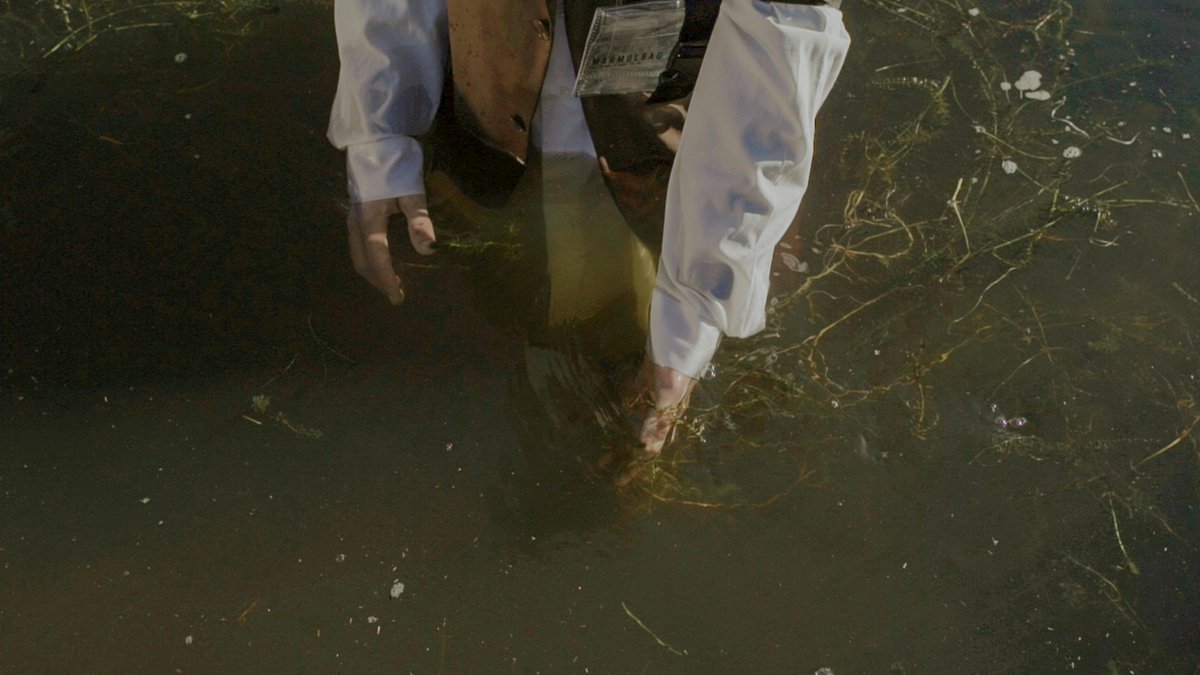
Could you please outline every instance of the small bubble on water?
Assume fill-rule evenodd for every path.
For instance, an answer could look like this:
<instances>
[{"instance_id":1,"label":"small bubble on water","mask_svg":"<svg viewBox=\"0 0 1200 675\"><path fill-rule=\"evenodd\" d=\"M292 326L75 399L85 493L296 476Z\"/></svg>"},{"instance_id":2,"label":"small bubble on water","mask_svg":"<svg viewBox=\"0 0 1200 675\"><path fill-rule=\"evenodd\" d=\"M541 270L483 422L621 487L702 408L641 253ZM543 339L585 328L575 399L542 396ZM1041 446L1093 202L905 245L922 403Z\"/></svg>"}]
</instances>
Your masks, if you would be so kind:
<instances>
[{"instance_id":1,"label":"small bubble on water","mask_svg":"<svg viewBox=\"0 0 1200 675\"><path fill-rule=\"evenodd\" d=\"M1007 420L1007 426L1019 429L1025 427L1028 423L1027 418L1023 417L1015 417Z\"/></svg>"},{"instance_id":2,"label":"small bubble on water","mask_svg":"<svg viewBox=\"0 0 1200 675\"><path fill-rule=\"evenodd\" d=\"M182 63L186 61L188 57L186 53L181 52L174 55L174 61L177 63Z\"/></svg>"}]
</instances>

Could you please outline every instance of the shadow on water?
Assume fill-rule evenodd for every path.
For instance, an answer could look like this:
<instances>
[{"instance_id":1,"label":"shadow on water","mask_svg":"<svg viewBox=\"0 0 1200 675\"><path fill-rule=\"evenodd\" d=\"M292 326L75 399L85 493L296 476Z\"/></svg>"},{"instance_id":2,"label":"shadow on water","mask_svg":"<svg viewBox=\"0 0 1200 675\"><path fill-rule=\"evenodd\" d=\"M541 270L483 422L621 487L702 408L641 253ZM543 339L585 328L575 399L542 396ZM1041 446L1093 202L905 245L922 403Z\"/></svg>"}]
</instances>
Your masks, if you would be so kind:
<instances>
[{"instance_id":1,"label":"shadow on water","mask_svg":"<svg viewBox=\"0 0 1200 675\"><path fill-rule=\"evenodd\" d=\"M1188 4L1045 0L969 5L921 0L844 3L856 45L822 118L816 171L799 223L778 251L768 329L750 341L727 341L668 454L619 492L591 468L602 453L629 441L620 399L641 354L651 255L610 217L590 159L535 160L509 205L476 206L436 171L428 181L444 247L435 259L401 256L409 300L395 311L352 276L344 249L342 162L321 136L338 69L327 5L110 1L81 7L0 5L0 88L0 267L5 273L0 416L0 671L114 670L272 672L812 672L826 665L839 673L1045 672L1192 673L1200 659L1197 434L1198 249L1196 23Z\"/></svg>"}]
</instances>

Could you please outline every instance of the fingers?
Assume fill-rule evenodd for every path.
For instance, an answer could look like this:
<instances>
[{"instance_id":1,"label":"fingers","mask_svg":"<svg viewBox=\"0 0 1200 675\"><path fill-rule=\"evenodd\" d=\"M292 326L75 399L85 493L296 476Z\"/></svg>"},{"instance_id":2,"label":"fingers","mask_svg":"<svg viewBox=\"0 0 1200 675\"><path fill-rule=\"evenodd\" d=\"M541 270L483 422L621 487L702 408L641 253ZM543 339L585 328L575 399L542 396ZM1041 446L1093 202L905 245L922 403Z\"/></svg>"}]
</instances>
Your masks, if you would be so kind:
<instances>
[{"instance_id":1,"label":"fingers","mask_svg":"<svg viewBox=\"0 0 1200 675\"><path fill-rule=\"evenodd\" d=\"M395 198L352 204L347 217L348 240L351 257L356 272L386 296L393 305L398 305L405 299L400 280L395 271L390 253L387 231L388 217L398 211Z\"/></svg>"},{"instance_id":2,"label":"fingers","mask_svg":"<svg viewBox=\"0 0 1200 675\"><path fill-rule=\"evenodd\" d=\"M422 255L432 255L436 249L436 236L431 218L428 211L424 195L410 195L397 198L399 210L405 215L410 241L415 251Z\"/></svg>"}]
</instances>

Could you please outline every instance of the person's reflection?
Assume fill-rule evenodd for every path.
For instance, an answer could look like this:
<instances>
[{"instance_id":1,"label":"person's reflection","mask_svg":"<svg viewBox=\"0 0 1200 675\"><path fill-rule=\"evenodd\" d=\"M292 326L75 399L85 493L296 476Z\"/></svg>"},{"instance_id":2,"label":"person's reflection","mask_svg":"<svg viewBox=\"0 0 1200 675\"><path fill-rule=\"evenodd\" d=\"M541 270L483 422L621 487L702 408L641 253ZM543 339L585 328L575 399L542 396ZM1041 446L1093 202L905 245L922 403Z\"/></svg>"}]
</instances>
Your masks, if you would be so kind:
<instances>
[{"instance_id":1,"label":"person's reflection","mask_svg":"<svg viewBox=\"0 0 1200 675\"><path fill-rule=\"evenodd\" d=\"M523 452L505 472L507 514L542 528L560 529L610 519L614 502L607 480L593 480L589 467L615 444L630 442L628 422L621 419L621 393L643 354L649 302L655 283L655 256L631 231L604 184L595 158L585 154L550 154L533 157L508 201L485 207L476 196L466 196L446 174L434 170L426 178L431 215L447 230L459 232L470 243L457 249L448 245L444 253L460 260L469 270L477 308L493 323L518 332L526 344L522 361L510 365L510 418Z\"/></svg>"}]
</instances>

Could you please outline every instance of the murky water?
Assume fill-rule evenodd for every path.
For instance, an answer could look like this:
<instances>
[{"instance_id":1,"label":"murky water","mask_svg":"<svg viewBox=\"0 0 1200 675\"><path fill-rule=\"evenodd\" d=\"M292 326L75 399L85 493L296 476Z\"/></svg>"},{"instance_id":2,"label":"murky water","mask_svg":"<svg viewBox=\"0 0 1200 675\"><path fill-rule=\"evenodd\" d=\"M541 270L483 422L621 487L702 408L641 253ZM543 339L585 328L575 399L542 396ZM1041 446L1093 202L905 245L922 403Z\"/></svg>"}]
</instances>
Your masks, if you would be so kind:
<instances>
[{"instance_id":1,"label":"murky water","mask_svg":"<svg viewBox=\"0 0 1200 675\"><path fill-rule=\"evenodd\" d=\"M344 248L341 159L321 138L337 72L328 7L287 4L184 18L177 14L118 14L77 51L64 47L27 73L0 81L0 267L4 274L0 438L0 672L742 672L931 673L1000 672L1193 673L1200 662L1197 433L1200 216L1193 2L957 3L875 0L844 4L857 44L822 121L818 166L800 224L780 251L770 328L758 339L725 345L670 453L629 488L616 491L590 466L625 436L615 401L638 356L643 248L617 229L579 229L578 203L537 211L537 180L524 207L481 215L448 191L438 207L456 242L433 259L403 258L409 301L393 310L353 277ZM45 51L66 36L47 5L36 18L4 4L4 30ZM585 186L593 178L559 166L547 180ZM40 31L13 33L17 16Z\"/></svg>"}]
</instances>

